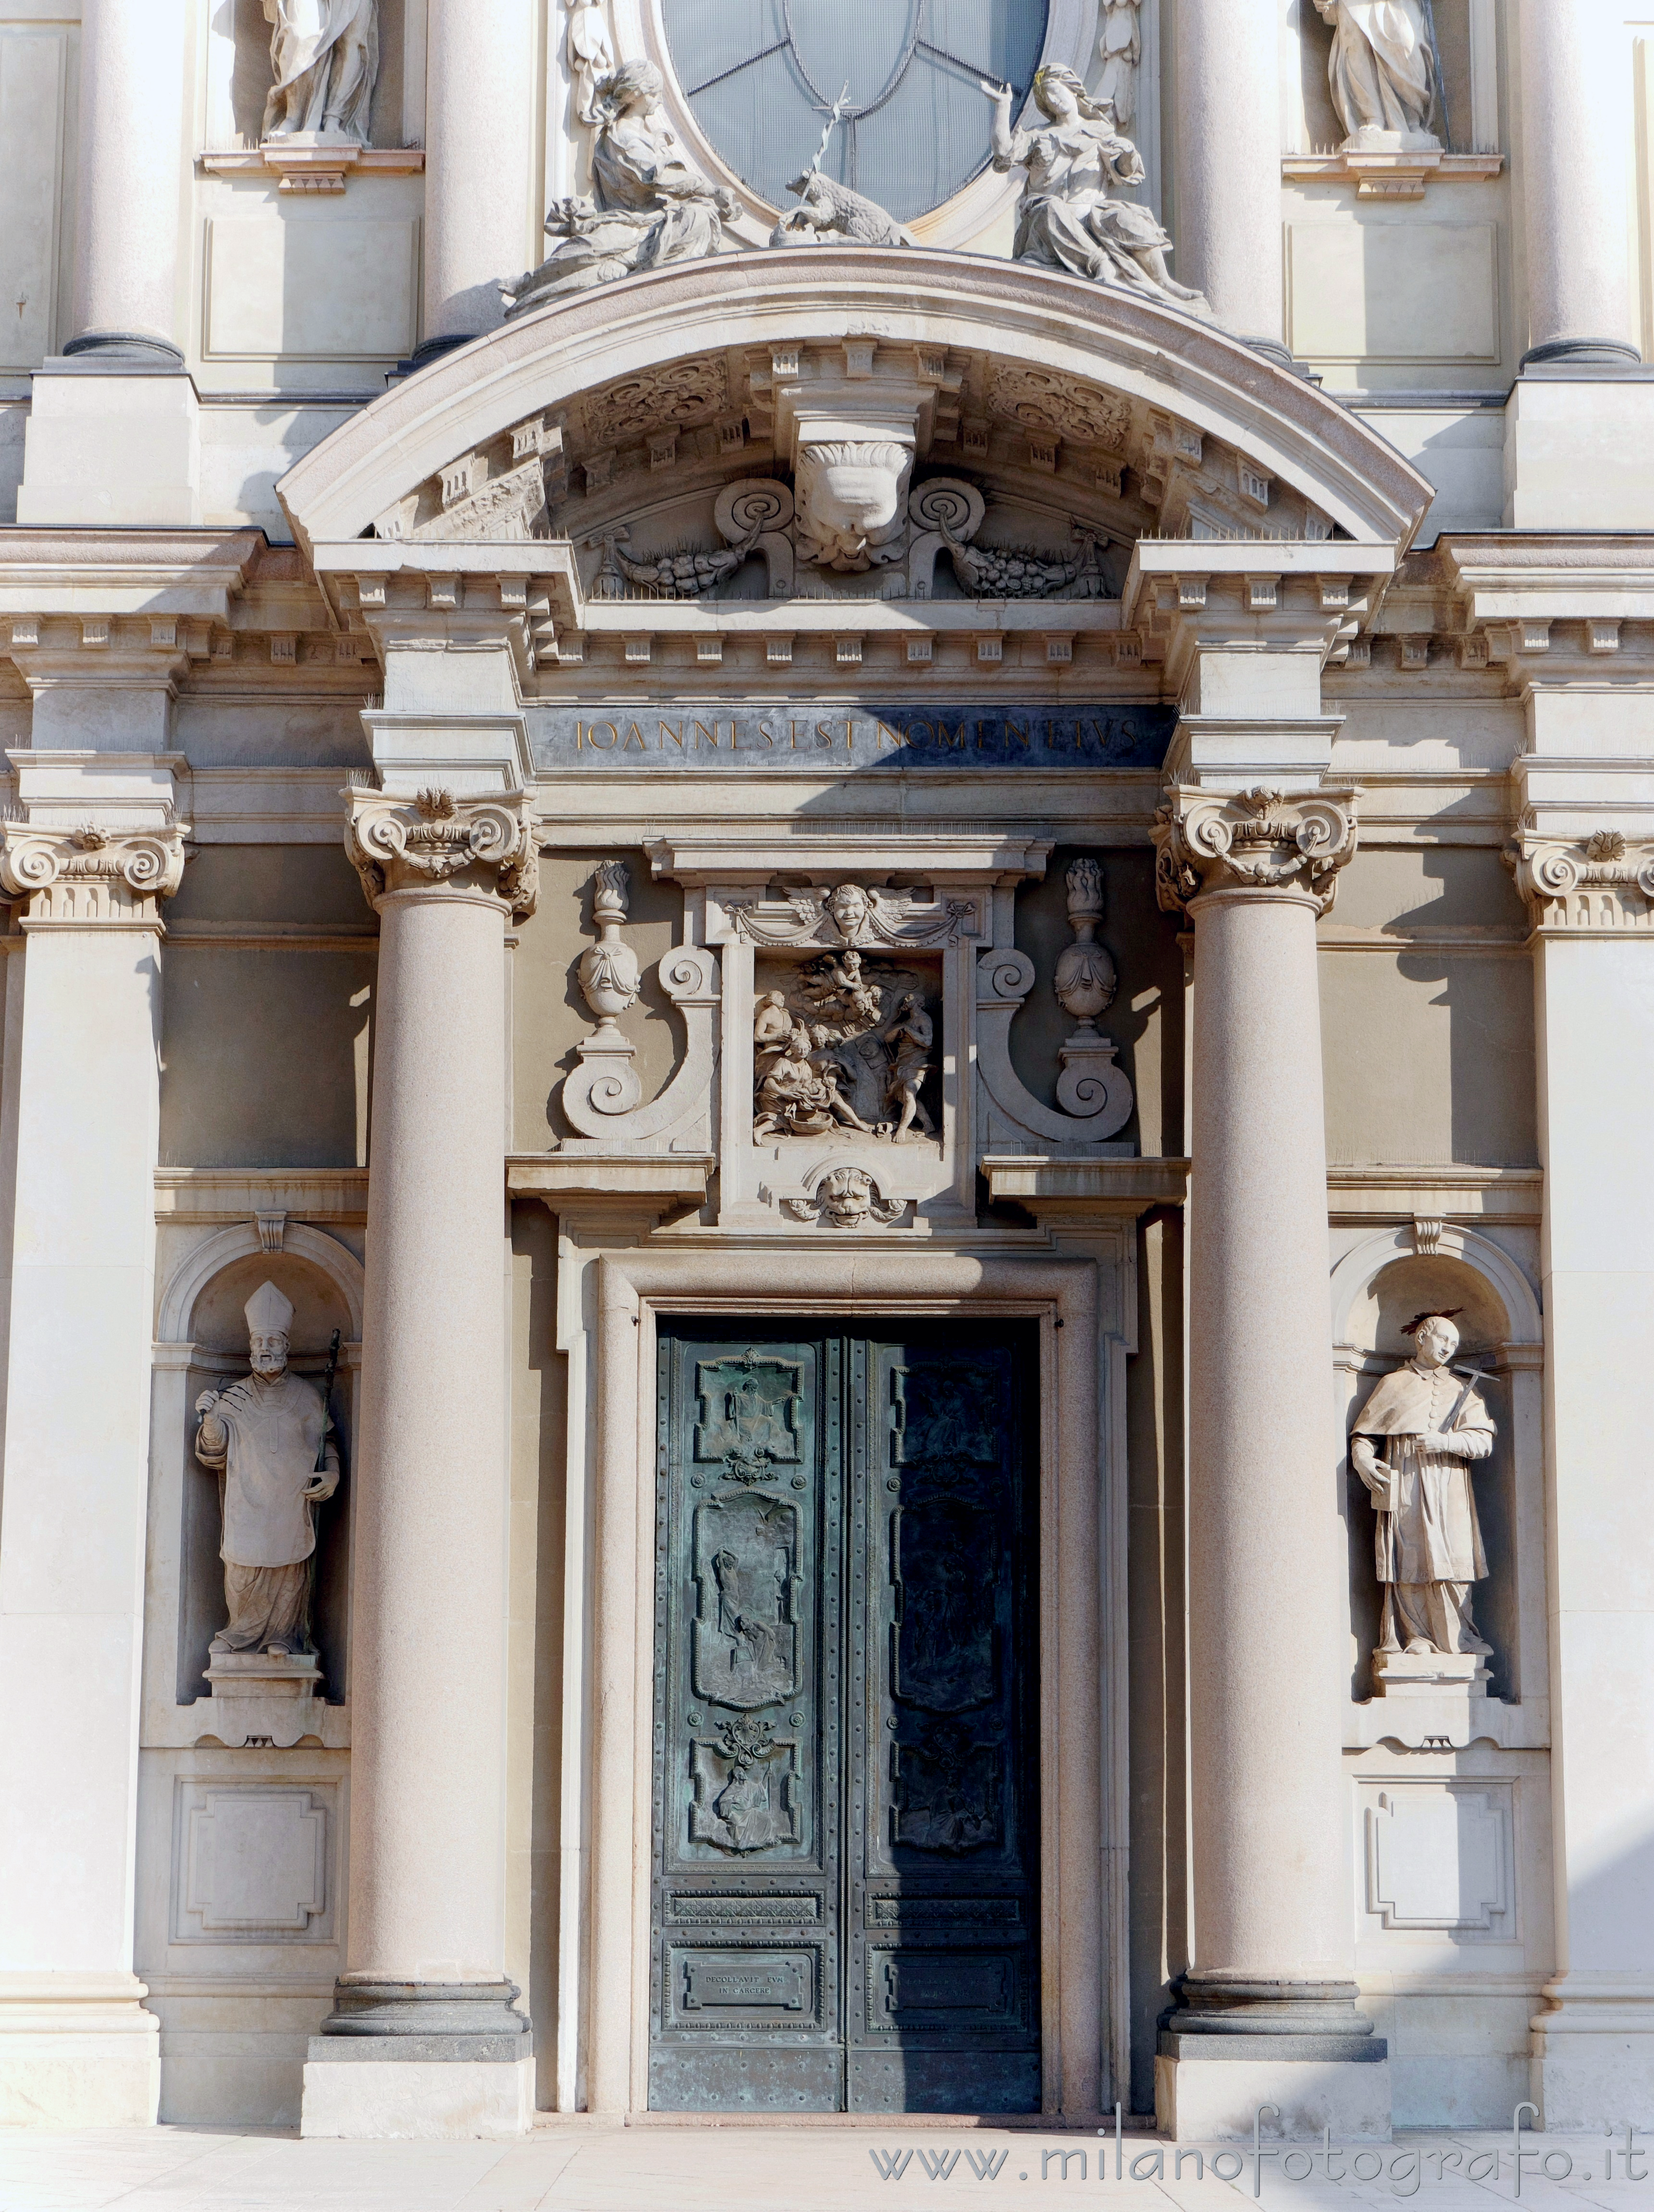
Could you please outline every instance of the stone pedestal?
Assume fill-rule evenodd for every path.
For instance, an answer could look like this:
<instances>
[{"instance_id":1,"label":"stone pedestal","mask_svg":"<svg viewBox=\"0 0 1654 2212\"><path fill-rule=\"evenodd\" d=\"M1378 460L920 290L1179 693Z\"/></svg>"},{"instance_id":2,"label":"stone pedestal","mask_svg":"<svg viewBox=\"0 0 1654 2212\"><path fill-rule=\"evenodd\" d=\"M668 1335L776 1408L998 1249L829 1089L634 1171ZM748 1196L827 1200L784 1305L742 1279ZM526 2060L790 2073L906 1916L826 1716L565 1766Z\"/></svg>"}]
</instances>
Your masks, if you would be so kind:
<instances>
[{"instance_id":1,"label":"stone pedestal","mask_svg":"<svg viewBox=\"0 0 1654 2212\"><path fill-rule=\"evenodd\" d=\"M1273 2102L1286 2136L1389 2135L1387 2051L1358 2009L1341 1759L1346 1569L1329 1389L1328 1237L1315 923L1355 842L1349 794L1214 792L1178 785L1158 828L1163 901L1185 907L1195 928L1189 1281L1189 1660L1195 1955L1157 2055L1159 2122L1177 2137L1250 2135L1255 2107Z\"/></svg>"},{"instance_id":2,"label":"stone pedestal","mask_svg":"<svg viewBox=\"0 0 1654 2212\"><path fill-rule=\"evenodd\" d=\"M315 1656L278 1657L262 1653L214 1653L204 1677L211 1686L210 1698L198 1702L196 1717L204 1735L212 1735L228 1749L255 1742L288 1749L308 1735L319 1735L321 1723L318 1704L323 1680Z\"/></svg>"},{"instance_id":3,"label":"stone pedestal","mask_svg":"<svg viewBox=\"0 0 1654 2212\"><path fill-rule=\"evenodd\" d=\"M25 465L16 507L19 525L119 527L198 525L201 522L199 404L195 385L178 360L169 365L157 349L132 348L124 354L110 348L50 361L33 376L32 406L25 435Z\"/></svg>"},{"instance_id":4,"label":"stone pedestal","mask_svg":"<svg viewBox=\"0 0 1654 2212\"><path fill-rule=\"evenodd\" d=\"M305 2069L302 2126L307 2135L495 2135L527 2124L529 2031L504 1976L505 1656L508 1591L506 1400L506 922L532 909L536 847L524 798L456 796L426 763L415 792L353 793L349 848L381 921L353 1589L352 1789L348 1968Z\"/></svg>"},{"instance_id":5,"label":"stone pedestal","mask_svg":"<svg viewBox=\"0 0 1654 2212\"><path fill-rule=\"evenodd\" d=\"M1437 1692L1444 1689L1483 1695L1491 1674L1485 1660L1477 1655L1462 1654L1389 1652L1379 1650L1372 1656L1372 1673L1375 1693L1380 1696L1406 1695L1410 1692Z\"/></svg>"}]
</instances>

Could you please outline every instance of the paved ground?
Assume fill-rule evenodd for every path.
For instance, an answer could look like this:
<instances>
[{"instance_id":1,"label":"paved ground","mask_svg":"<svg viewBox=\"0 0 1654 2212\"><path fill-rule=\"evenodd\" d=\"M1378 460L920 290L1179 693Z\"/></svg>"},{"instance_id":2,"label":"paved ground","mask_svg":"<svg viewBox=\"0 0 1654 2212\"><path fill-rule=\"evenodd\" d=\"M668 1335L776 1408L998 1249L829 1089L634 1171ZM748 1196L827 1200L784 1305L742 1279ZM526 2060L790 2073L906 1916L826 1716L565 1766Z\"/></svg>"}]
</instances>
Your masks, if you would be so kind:
<instances>
[{"instance_id":1,"label":"paved ground","mask_svg":"<svg viewBox=\"0 0 1654 2212\"><path fill-rule=\"evenodd\" d=\"M1170 2147L1164 2147L1165 2179L1153 2176L1154 2137L1128 2134L1125 2178L1116 2179L1113 2145L1077 2136L940 2128L927 2136L923 2120L897 2120L885 2126L743 2127L550 2121L524 2142L495 2144L303 2142L290 2134L181 2126L63 2135L0 2134L0 2212L867 2212L867 2207L1006 2197L1029 2203L1104 2201L1111 2212L1241 2212L1258 2186L1250 2153L1235 2179L1198 2179L1192 2160L1175 2181ZM1279 2159L1263 2163L1260 2201L1273 2212L1366 2212L1372 2206L1412 2199L1440 2212L1492 2212L1492 2200L1515 2201L1511 2137L1505 2134L1408 2134L1383 2153L1335 2152L1302 2181L1282 2177ZM1606 2182L1602 2138L1523 2136L1520 2202L1537 2212L1654 2210L1654 2160L1640 2152L1627 2179L1620 2142ZM1084 2177L1073 2153L1086 2151Z\"/></svg>"}]
</instances>

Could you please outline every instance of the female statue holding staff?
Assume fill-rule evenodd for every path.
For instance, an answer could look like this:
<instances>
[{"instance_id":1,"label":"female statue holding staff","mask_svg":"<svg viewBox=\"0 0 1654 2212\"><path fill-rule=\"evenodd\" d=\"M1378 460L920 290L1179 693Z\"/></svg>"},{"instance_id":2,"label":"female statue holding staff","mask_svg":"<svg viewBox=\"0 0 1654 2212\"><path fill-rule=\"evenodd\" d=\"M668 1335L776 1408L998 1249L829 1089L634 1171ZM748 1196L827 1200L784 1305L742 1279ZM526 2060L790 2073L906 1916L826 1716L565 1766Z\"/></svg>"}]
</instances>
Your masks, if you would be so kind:
<instances>
[{"instance_id":1,"label":"female statue holding staff","mask_svg":"<svg viewBox=\"0 0 1654 2212\"><path fill-rule=\"evenodd\" d=\"M1128 187L1142 182L1146 173L1136 148L1117 131L1112 102L1092 100L1074 70L1061 65L1043 68L1033 79L1033 99L1052 127L1032 131L1011 127L1012 87L984 82L982 88L996 105L992 128L993 167L1002 173L1022 165L1029 173L1019 213L1013 258L1097 282L1111 283L1203 316L1211 313L1203 295L1175 282L1165 263L1172 241L1146 206L1111 198L1112 186Z\"/></svg>"}]
</instances>

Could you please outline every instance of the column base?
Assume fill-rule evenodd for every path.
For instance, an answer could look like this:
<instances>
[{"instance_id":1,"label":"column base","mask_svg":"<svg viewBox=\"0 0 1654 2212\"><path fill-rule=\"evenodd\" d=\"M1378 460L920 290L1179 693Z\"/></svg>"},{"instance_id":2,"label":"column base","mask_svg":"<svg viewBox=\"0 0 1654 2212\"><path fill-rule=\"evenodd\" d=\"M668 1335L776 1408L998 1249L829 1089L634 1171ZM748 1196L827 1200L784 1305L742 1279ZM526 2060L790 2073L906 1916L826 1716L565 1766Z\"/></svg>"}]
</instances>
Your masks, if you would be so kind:
<instances>
[{"instance_id":1,"label":"column base","mask_svg":"<svg viewBox=\"0 0 1654 2212\"><path fill-rule=\"evenodd\" d=\"M140 2003L146 1987L131 1975L0 1974L0 2127L33 2127L56 2130L155 2124L160 2090L159 2021Z\"/></svg>"},{"instance_id":2,"label":"column base","mask_svg":"<svg viewBox=\"0 0 1654 2212\"><path fill-rule=\"evenodd\" d=\"M1163 2037L1155 2069L1157 2129L1176 2142L1250 2141L1259 2109L1274 2105L1279 2111L1262 2125L1265 2140L1319 2142L1329 2129L1334 2143L1391 2140L1391 2081L1385 2043L1369 2039L1359 2057L1335 2057L1323 2050L1311 2056L1289 2055L1275 2046L1298 2039ZM1304 2043L1327 2043L1334 2039L1302 2039Z\"/></svg>"},{"instance_id":3,"label":"column base","mask_svg":"<svg viewBox=\"0 0 1654 2212\"><path fill-rule=\"evenodd\" d=\"M71 527L196 526L201 520L199 401L189 372L154 353L125 354L112 349L49 362L33 375L31 410L26 432L24 473L16 500L19 526Z\"/></svg>"},{"instance_id":4,"label":"column base","mask_svg":"<svg viewBox=\"0 0 1654 2212\"><path fill-rule=\"evenodd\" d=\"M533 2064L530 2057L502 2061L380 2056L383 2045L402 2039L313 2039L304 2070L301 2136L350 2139L493 2140L525 2135L532 2129L534 2106Z\"/></svg>"},{"instance_id":5,"label":"column base","mask_svg":"<svg viewBox=\"0 0 1654 2212\"><path fill-rule=\"evenodd\" d=\"M1535 2125L1550 2133L1622 2130L1627 2122L1639 2130L1654 2130L1654 1986L1607 1982L1596 1990L1578 1985L1572 1976L1546 1992L1555 2009L1536 2014L1532 2021L1531 2094L1541 2111Z\"/></svg>"}]
</instances>

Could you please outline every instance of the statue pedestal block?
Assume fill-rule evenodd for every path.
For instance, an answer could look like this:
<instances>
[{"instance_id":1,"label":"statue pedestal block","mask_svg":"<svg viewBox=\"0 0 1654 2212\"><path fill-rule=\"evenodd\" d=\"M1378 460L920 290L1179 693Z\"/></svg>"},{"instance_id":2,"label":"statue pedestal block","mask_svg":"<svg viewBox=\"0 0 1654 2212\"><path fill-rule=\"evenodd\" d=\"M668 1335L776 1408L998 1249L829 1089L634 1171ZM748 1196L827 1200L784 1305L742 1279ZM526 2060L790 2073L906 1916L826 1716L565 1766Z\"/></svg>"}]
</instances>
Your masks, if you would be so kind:
<instances>
[{"instance_id":1,"label":"statue pedestal block","mask_svg":"<svg viewBox=\"0 0 1654 2212\"><path fill-rule=\"evenodd\" d=\"M1485 1697L1490 1674L1484 1657L1477 1654L1415 1653L1377 1651L1373 1656L1372 1668L1375 1693L1380 1696L1452 1689Z\"/></svg>"},{"instance_id":2,"label":"statue pedestal block","mask_svg":"<svg viewBox=\"0 0 1654 2212\"><path fill-rule=\"evenodd\" d=\"M197 1701L198 1712L204 1705L209 1708L203 1730L231 1748L259 1742L283 1748L292 1747L308 1734L319 1736L323 1730L316 1701L324 1680L315 1655L280 1657L263 1653L214 1653L204 1677L212 1686L210 1698Z\"/></svg>"}]
</instances>

